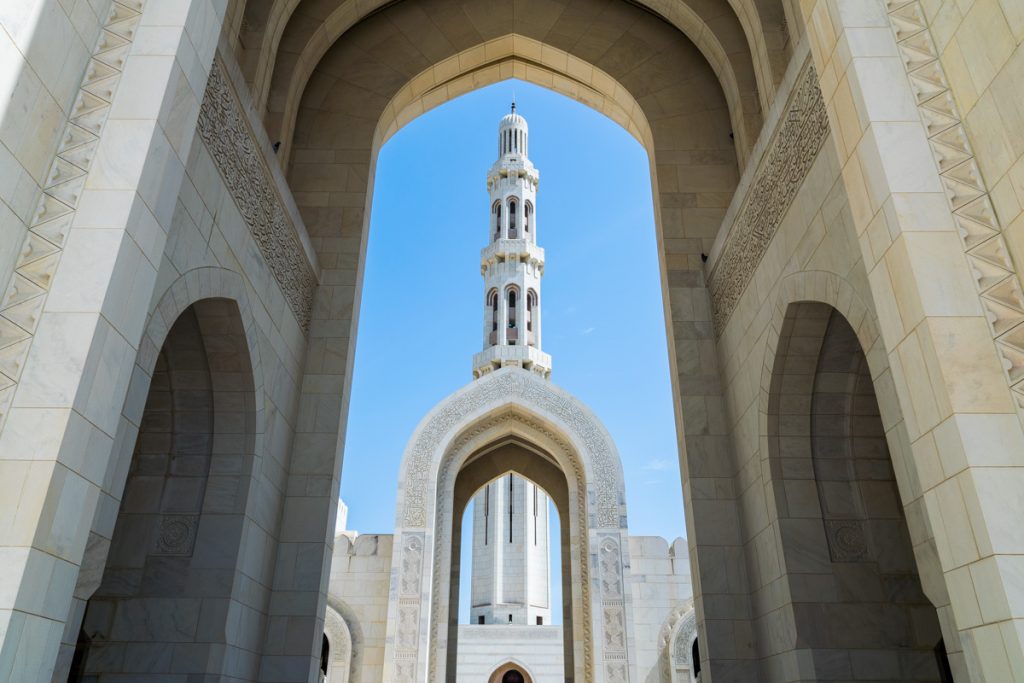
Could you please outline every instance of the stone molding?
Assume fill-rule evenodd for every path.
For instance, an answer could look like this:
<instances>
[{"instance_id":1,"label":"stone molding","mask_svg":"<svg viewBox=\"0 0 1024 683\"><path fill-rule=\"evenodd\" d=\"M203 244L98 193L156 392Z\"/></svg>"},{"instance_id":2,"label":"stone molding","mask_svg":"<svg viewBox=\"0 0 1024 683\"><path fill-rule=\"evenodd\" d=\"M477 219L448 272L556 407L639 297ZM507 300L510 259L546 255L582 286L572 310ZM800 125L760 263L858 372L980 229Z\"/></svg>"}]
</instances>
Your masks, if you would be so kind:
<instances>
[{"instance_id":1,"label":"stone molding","mask_svg":"<svg viewBox=\"0 0 1024 683\"><path fill-rule=\"evenodd\" d=\"M1024 420L1024 292L1002 234L1002 227L991 200L988 188L982 176L953 96L920 0L886 0L888 16L949 205L967 258L1002 366L1020 419Z\"/></svg>"},{"instance_id":2,"label":"stone molding","mask_svg":"<svg viewBox=\"0 0 1024 683\"><path fill-rule=\"evenodd\" d=\"M684 666L689 667L691 664L691 643L697 638L696 627L696 612L691 608L680 620L676 628L672 643L672 661L674 666Z\"/></svg>"},{"instance_id":3,"label":"stone molding","mask_svg":"<svg viewBox=\"0 0 1024 683\"><path fill-rule=\"evenodd\" d=\"M114 0L110 5L106 20L88 64L34 212L11 277L0 305L0 429L4 424L64 248L85 182L92 165L120 78L140 20L146 0Z\"/></svg>"},{"instance_id":4,"label":"stone molding","mask_svg":"<svg viewBox=\"0 0 1024 683\"><path fill-rule=\"evenodd\" d=\"M618 528L625 514L621 491L622 477L617 455L607 433L597 425L596 418L577 401L548 382L513 367L504 372L498 371L475 382L446 400L424 419L417 431L402 467L405 484L401 525L407 527L424 527L427 523L428 482L432 479L430 470L438 444L444 443L448 434L470 414L489 403L501 400L512 400L548 413L561 420L579 440L580 445L588 455L596 490L594 509L599 527Z\"/></svg>"},{"instance_id":5,"label":"stone molding","mask_svg":"<svg viewBox=\"0 0 1024 683\"><path fill-rule=\"evenodd\" d=\"M218 57L213 62L199 114L197 129L242 216L302 330L308 332L312 316L313 299L318 282L317 275L307 257L297 232L264 159L235 92Z\"/></svg>"},{"instance_id":6,"label":"stone molding","mask_svg":"<svg viewBox=\"0 0 1024 683\"><path fill-rule=\"evenodd\" d=\"M757 169L741 208L737 214L721 253L707 278L716 334L720 335L749 283L811 168L830 131L827 113L814 66L808 60L788 103L787 112L777 129Z\"/></svg>"}]
</instances>

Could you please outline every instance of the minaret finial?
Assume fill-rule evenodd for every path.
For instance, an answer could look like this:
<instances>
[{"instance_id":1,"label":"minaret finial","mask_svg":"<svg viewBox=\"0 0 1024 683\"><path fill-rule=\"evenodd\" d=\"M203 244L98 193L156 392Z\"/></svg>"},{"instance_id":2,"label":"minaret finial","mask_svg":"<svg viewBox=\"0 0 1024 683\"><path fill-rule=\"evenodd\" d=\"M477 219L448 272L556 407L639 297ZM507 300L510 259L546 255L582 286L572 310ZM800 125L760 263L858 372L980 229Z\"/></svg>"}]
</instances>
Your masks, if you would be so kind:
<instances>
[{"instance_id":1,"label":"minaret finial","mask_svg":"<svg viewBox=\"0 0 1024 683\"><path fill-rule=\"evenodd\" d=\"M516 108L515 96L513 93L513 97L511 105L511 113L515 114Z\"/></svg>"}]
</instances>

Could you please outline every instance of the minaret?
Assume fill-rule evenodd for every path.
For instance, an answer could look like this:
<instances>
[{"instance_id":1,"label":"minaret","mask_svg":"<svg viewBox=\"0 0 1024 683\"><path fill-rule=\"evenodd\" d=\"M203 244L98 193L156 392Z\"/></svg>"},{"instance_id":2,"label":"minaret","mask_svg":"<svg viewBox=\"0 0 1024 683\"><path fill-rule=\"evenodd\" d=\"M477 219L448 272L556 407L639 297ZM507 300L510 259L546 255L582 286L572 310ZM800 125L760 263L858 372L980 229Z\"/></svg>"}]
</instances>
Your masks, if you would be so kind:
<instances>
[{"instance_id":1,"label":"minaret","mask_svg":"<svg viewBox=\"0 0 1024 683\"><path fill-rule=\"evenodd\" d=\"M474 379L503 367L519 367L549 379L551 370L551 358L541 351L540 280L544 269L544 250L537 246L536 197L539 175L528 157L528 128L525 119L516 113L514 102L511 113L503 117L499 126L499 157L489 170L487 183L490 199L489 245L481 251L481 270L485 283L483 351L474 355ZM551 625L548 496L544 490L516 474L509 473L487 484L474 498L470 622L474 624Z\"/></svg>"},{"instance_id":2,"label":"minaret","mask_svg":"<svg viewBox=\"0 0 1024 683\"><path fill-rule=\"evenodd\" d=\"M499 125L499 157L488 172L487 185L490 198L489 243L481 252L481 273L485 280L483 350L473 356L473 376L478 378L500 367L521 367L549 379L551 371L551 357L541 351L541 315L540 282L544 268L544 252L537 244L536 199L539 174L528 158L528 127L525 119L516 113L514 102L511 113L503 117Z\"/></svg>"},{"instance_id":3,"label":"minaret","mask_svg":"<svg viewBox=\"0 0 1024 683\"><path fill-rule=\"evenodd\" d=\"M485 485L474 497L470 624L551 625L548 497L543 489L516 474L509 473Z\"/></svg>"}]
</instances>

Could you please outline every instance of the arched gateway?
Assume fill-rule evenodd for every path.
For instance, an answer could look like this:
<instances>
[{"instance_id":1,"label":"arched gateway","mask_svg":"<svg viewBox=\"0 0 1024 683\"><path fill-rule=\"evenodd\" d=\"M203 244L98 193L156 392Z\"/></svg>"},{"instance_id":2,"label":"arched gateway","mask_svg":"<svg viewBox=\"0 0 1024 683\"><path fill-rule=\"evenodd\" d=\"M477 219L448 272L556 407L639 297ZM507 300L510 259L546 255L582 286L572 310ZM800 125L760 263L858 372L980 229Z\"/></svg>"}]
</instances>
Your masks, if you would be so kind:
<instances>
[{"instance_id":1,"label":"arched gateway","mask_svg":"<svg viewBox=\"0 0 1024 683\"><path fill-rule=\"evenodd\" d=\"M384 673L385 681L455 681L458 659L458 556L463 512L474 493L496 478L511 472L529 479L548 493L560 513L565 605L563 609L564 680L629 681L632 624L624 485L618 453L608 432L586 406L550 382L551 358L541 350L540 283L544 267L544 251L537 246L536 229L515 232L517 212L535 204L539 174L527 157L529 128L514 106L499 125L499 157L487 175L491 203L510 208L488 232L491 241L481 252L485 296L483 350L473 357L474 382L445 399L424 418L408 443L400 472ZM529 291L529 306L516 305L519 291ZM496 306L493 292L503 292Z\"/></svg>"},{"instance_id":2,"label":"arched gateway","mask_svg":"<svg viewBox=\"0 0 1024 683\"><path fill-rule=\"evenodd\" d=\"M955 22L923 0L596 0L495 3L490 0L181 0L97 0L87 3L21 0L18 13L0 12L0 82L13 84L0 106L0 445L0 679L44 683L84 674L166 677L166 658L133 655L175 649L178 674L251 681L313 681L321 660L332 535L375 168L382 144L414 117L477 87L514 77L543 85L607 114L642 142L648 153L696 593L693 671L705 680L806 681L809 667L837 664L835 678L906 680L931 647L947 651L941 674L955 680L1009 680L1024 668L1024 592L1017 590L1024 539L1017 521L1024 515L1024 290L1019 99L1024 38L1010 2L973 2ZM503 410L545 427L575 451L583 480L561 465L568 501L586 491L572 555L593 579L605 546L603 512L596 461L573 424L494 397L475 423L447 424L425 458L431 476L401 501L421 519L401 527L396 563L412 565L409 600L395 598L390 646L418 680L447 666L435 653L451 636L434 617L439 539L438 476L450 459L455 479L498 447L557 465L557 448L496 437L456 456L446 450ZM805 430L806 406L845 401L786 339L790 303L828 302L860 340L892 467L886 470L878 432L874 458L842 445L845 465L883 469L883 480L852 479L885 492L858 510L835 510L837 483L813 437L832 417ZM899 563L862 573L911 586L897 613L937 612L939 628L900 659L846 638L851 614L878 615L859 584L834 578L888 557L876 549L902 549ZM509 321L517 322L517 354L540 337L540 292L525 281L503 282L485 299L507 342ZM573 600L573 633L573 667L605 676L604 588L591 580L589 602ZM496 205L493 227L520 242L538 232L536 205L525 195ZM908 526L900 544L873 544L879 519L891 530L901 514ZM656 658L637 607L634 661ZM384 661L375 629L367 627L359 644L365 662ZM201 398L160 382L183 372L198 383ZM867 381L859 371L851 401L872 412ZM176 399L202 413L187 421L160 409ZM849 602L833 610L832 585L857 586ZM390 542L350 544L391 560ZM514 370L502 368L476 384L498 388ZM533 376L515 380L524 389L560 393ZM801 373L809 388L802 396L787 391ZM888 635L889 619L861 636ZM187 565L196 583L165 568ZM137 623L175 625L153 633Z\"/></svg>"},{"instance_id":3,"label":"arched gateway","mask_svg":"<svg viewBox=\"0 0 1024 683\"><path fill-rule=\"evenodd\" d=\"M570 648L566 652L567 680L626 680L631 630L631 599L625 588L629 573L623 481L617 451L605 428L581 402L549 382L516 368L501 368L448 397L423 420L411 439L402 463L392 574L395 579L388 616L388 646L385 681L443 680L453 641L448 627L457 611L450 584L454 527L468 498L480 485L511 469L539 483L549 492L563 515L562 545L569 553L570 576L562 577L570 597L564 623Z\"/></svg>"}]
</instances>

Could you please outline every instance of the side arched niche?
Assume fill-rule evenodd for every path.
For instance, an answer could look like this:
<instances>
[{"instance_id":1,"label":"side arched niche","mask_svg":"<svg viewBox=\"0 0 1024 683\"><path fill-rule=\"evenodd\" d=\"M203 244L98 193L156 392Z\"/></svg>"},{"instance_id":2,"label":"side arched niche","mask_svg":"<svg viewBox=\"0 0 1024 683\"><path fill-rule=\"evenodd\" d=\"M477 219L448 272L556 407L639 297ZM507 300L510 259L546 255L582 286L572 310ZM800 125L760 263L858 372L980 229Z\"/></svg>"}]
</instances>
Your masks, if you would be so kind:
<instances>
[{"instance_id":1,"label":"side arched niche","mask_svg":"<svg viewBox=\"0 0 1024 683\"><path fill-rule=\"evenodd\" d=\"M940 681L945 653L935 654L942 637L936 610L923 589L918 566L871 371L859 337L844 316L826 303L794 302L786 307L773 357L767 401L766 432L770 486L769 504L777 525L778 558L789 596L777 606L783 616L776 640L788 638L800 668L798 678L822 681L871 680L907 680Z\"/></svg>"},{"instance_id":2,"label":"side arched niche","mask_svg":"<svg viewBox=\"0 0 1024 683\"><path fill-rule=\"evenodd\" d=\"M150 322L136 365L148 382L144 408L126 405L126 413L141 415L136 439L123 442L121 474L112 474L111 495L121 498L108 545L103 540L105 528L94 528L96 552L91 570L99 579L94 590L87 594L81 631L69 681L114 677L137 678L166 672L171 658L182 675L219 676L232 661L250 659L246 666L257 668L259 643L231 626L231 612L244 609L237 597L243 583L257 577L245 577L244 536L257 447L258 417L252 346L237 300L217 297L197 300L181 309L165 306L170 321Z\"/></svg>"}]
</instances>

